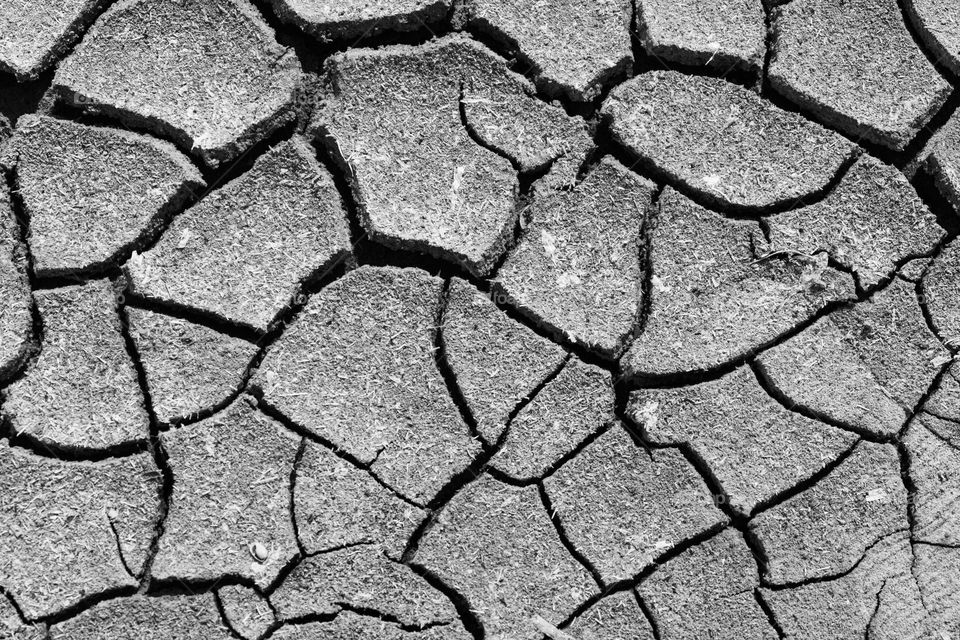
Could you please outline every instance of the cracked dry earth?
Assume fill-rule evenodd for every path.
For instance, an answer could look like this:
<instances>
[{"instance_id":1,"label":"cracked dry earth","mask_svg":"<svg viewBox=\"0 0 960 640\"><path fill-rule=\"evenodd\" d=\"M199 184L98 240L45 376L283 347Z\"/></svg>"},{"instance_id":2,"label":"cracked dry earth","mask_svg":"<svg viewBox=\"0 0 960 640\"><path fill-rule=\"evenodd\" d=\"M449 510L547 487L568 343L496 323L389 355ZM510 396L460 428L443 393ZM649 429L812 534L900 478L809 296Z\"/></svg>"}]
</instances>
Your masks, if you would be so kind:
<instances>
[{"instance_id":1,"label":"cracked dry earth","mask_svg":"<svg viewBox=\"0 0 960 640\"><path fill-rule=\"evenodd\" d=\"M390 0L7 0L0 5L0 515L0 640L472 640L960 639L960 204L960 15L954 0Z\"/></svg>"}]
</instances>

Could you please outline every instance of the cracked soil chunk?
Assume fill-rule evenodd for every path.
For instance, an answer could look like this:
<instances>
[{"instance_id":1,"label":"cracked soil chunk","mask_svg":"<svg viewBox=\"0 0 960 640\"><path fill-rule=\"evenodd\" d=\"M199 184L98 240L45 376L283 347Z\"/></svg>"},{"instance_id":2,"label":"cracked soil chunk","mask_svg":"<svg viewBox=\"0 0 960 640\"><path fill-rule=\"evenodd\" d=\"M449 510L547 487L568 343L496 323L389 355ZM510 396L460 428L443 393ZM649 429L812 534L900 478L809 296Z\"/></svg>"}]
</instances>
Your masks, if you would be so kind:
<instances>
[{"instance_id":1,"label":"cracked soil chunk","mask_svg":"<svg viewBox=\"0 0 960 640\"><path fill-rule=\"evenodd\" d=\"M769 251L795 252L810 255L825 251L838 263L856 274L861 287L871 289L892 276L898 265L913 256L931 253L936 245L946 234L900 170L865 154L853 165L834 191L823 201L807 207L765 218L770 238Z\"/></svg>"},{"instance_id":2,"label":"cracked soil chunk","mask_svg":"<svg viewBox=\"0 0 960 640\"><path fill-rule=\"evenodd\" d=\"M3 303L0 307L0 379L6 379L20 367L32 349L31 340L33 335L32 301L30 284L27 277L27 260L19 240L19 232L7 189L0 187L0 299Z\"/></svg>"},{"instance_id":3,"label":"cracked soil chunk","mask_svg":"<svg viewBox=\"0 0 960 640\"><path fill-rule=\"evenodd\" d=\"M904 8L924 45L936 61L948 68L954 73L960 75L960 16L951 0L905 0Z\"/></svg>"},{"instance_id":4,"label":"cracked soil chunk","mask_svg":"<svg viewBox=\"0 0 960 640\"><path fill-rule=\"evenodd\" d=\"M438 324L442 281L418 269L361 267L314 295L300 316L268 352L253 382L269 405L303 427L351 455L403 495L419 504L427 504L448 481L471 463L480 450L449 395L435 358L434 334Z\"/></svg>"},{"instance_id":5,"label":"cracked soil chunk","mask_svg":"<svg viewBox=\"0 0 960 640\"><path fill-rule=\"evenodd\" d=\"M162 434L161 440L168 454L174 484L168 514L151 574L158 580L216 580L222 576L239 576L252 580L262 589L267 587L298 550L290 509L291 474L299 445L298 438L254 407L251 398L244 395L221 413L195 424Z\"/></svg>"},{"instance_id":6,"label":"cracked soil chunk","mask_svg":"<svg viewBox=\"0 0 960 640\"><path fill-rule=\"evenodd\" d=\"M379 619L373 616L363 615L346 611L330 621L309 623L283 627L271 636L272 640L426 640L469 640L472 636L458 624L431 627L421 631L407 631L390 622Z\"/></svg>"},{"instance_id":7,"label":"cracked soil chunk","mask_svg":"<svg viewBox=\"0 0 960 640\"><path fill-rule=\"evenodd\" d=\"M257 640L266 634L269 628L276 623L276 617L268 601L255 590L241 585L231 585L217 590L217 596L227 623L237 634L246 640Z\"/></svg>"},{"instance_id":8,"label":"cracked soil chunk","mask_svg":"<svg viewBox=\"0 0 960 640\"><path fill-rule=\"evenodd\" d=\"M792 403L858 430L869 432L882 437L896 434L930 387L943 364L949 359L949 353L928 329L912 284L896 278L888 287L877 293L869 301L839 309L795 337L759 356L761 367L773 386Z\"/></svg>"},{"instance_id":9,"label":"cracked soil chunk","mask_svg":"<svg viewBox=\"0 0 960 640\"><path fill-rule=\"evenodd\" d=\"M190 149L212 167L233 159L293 119L292 98L300 77L300 66L294 54L279 45L255 8L245 0L123 0L109 9L58 69L53 83L60 99L89 111L101 112L175 140L183 148Z\"/></svg>"},{"instance_id":10,"label":"cracked soil chunk","mask_svg":"<svg viewBox=\"0 0 960 640\"><path fill-rule=\"evenodd\" d=\"M88 126L47 117L27 116L21 118L12 145L17 157L16 172L19 193L30 224L29 243L37 275L42 277L103 269L158 233L165 221L180 208L185 201L204 187L204 181L195 167L170 144L126 131Z\"/></svg>"},{"instance_id":11,"label":"cracked soil chunk","mask_svg":"<svg viewBox=\"0 0 960 640\"><path fill-rule=\"evenodd\" d=\"M500 311L490 297L458 277L450 281L441 334L446 359L456 379L457 384L476 421L479 435L490 444L495 443L501 435L513 410L523 398L527 397L564 362L565 354L563 349Z\"/></svg>"},{"instance_id":12,"label":"cracked soil chunk","mask_svg":"<svg viewBox=\"0 0 960 640\"><path fill-rule=\"evenodd\" d=\"M2 442L0 446L0 520L3 524L3 534L0 538L0 586L11 594L29 620L50 616L106 591L136 587L138 581L127 570L138 576L144 569L160 508L160 478L149 456L139 455L99 462L66 462L51 458L42 458Z\"/></svg>"},{"instance_id":13,"label":"cracked soil chunk","mask_svg":"<svg viewBox=\"0 0 960 640\"><path fill-rule=\"evenodd\" d=\"M659 568L638 586L638 590L659 630L661 640L685 640L689 638L705 638L776 639L777 635L754 597L753 591L758 584L756 563L740 534L734 529L728 528L708 540L689 549Z\"/></svg>"},{"instance_id":14,"label":"cracked soil chunk","mask_svg":"<svg viewBox=\"0 0 960 640\"><path fill-rule=\"evenodd\" d=\"M222 622L212 593L193 596L168 596L150 597L140 595L103 602L67 621L51 626L51 640L171 640L229 640L233 637Z\"/></svg>"},{"instance_id":15,"label":"cracked soil chunk","mask_svg":"<svg viewBox=\"0 0 960 640\"><path fill-rule=\"evenodd\" d=\"M702 479L679 451L666 449L647 452L633 441L624 428L617 424L545 481L546 492L559 519L573 546L587 558L607 584L631 579L653 563L656 558L676 545L726 521Z\"/></svg>"},{"instance_id":16,"label":"cracked soil chunk","mask_svg":"<svg viewBox=\"0 0 960 640\"><path fill-rule=\"evenodd\" d=\"M743 358L823 310L830 303L855 297L852 278L817 261L798 256L775 256L760 259L753 245L764 241L755 222L729 219L707 210L668 188L659 199L659 212L652 221L650 260L652 276L649 313L645 326L621 363L627 375L635 377L667 376L706 370Z\"/></svg>"},{"instance_id":17,"label":"cracked soil chunk","mask_svg":"<svg viewBox=\"0 0 960 640\"><path fill-rule=\"evenodd\" d=\"M427 28L443 20L450 11L451 0L392 0L386 3L366 0L271 0L274 9L281 20L292 24L324 42L367 39L385 32L395 32L414 31Z\"/></svg>"},{"instance_id":18,"label":"cracked soil chunk","mask_svg":"<svg viewBox=\"0 0 960 640\"><path fill-rule=\"evenodd\" d=\"M270 597L280 620L302 619L309 616L332 615L345 609L375 611L383 617L407 627L424 627L458 622L458 615L450 600L406 566L384 556L378 546L361 545L305 558L287 577Z\"/></svg>"},{"instance_id":19,"label":"cracked soil chunk","mask_svg":"<svg viewBox=\"0 0 960 640\"><path fill-rule=\"evenodd\" d=\"M418 47L396 46L381 49L351 51L332 57L325 66L334 91L315 118L320 136L338 162L346 166L363 225L374 240L398 248L427 252L459 263L477 275L487 274L505 248L518 215L515 197L519 187L516 173L507 156L528 169L545 167L576 145L584 145L584 122L568 117L562 109L538 101L529 82L508 69L505 62L465 36L455 35Z\"/></svg>"},{"instance_id":20,"label":"cracked soil chunk","mask_svg":"<svg viewBox=\"0 0 960 640\"><path fill-rule=\"evenodd\" d=\"M657 58L688 65L713 67L725 73L735 68L759 74L763 64L766 36L765 15L762 0L723 0L719 2L699 2L695 0L637 0L637 18L640 39L648 53Z\"/></svg>"},{"instance_id":21,"label":"cracked soil chunk","mask_svg":"<svg viewBox=\"0 0 960 640\"><path fill-rule=\"evenodd\" d=\"M575 451L581 443L614 419L614 392L608 372L573 357L553 379L518 413L508 429L505 441L490 463L492 467L516 480L527 481L541 477L566 456Z\"/></svg>"},{"instance_id":22,"label":"cracked soil chunk","mask_svg":"<svg viewBox=\"0 0 960 640\"><path fill-rule=\"evenodd\" d=\"M926 624L917 584L911 573L911 552L907 533L890 535L872 547L852 571L834 580L815 582L783 590L762 589L762 594L787 637L801 640L827 638L839 640L861 640L866 637L887 640L910 640L931 637L925 633Z\"/></svg>"},{"instance_id":23,"label":"cracked soil chunk","mask_svg":"<svg viewBox=\"0 0 960 640\"><path fill-rule=\"evenodd\" d=\"M568 617L579 604L598 591L590 575L563 546L536 489L509 487L486 476L468 486L454 497L422 539L415 560L463 595L482 623L488 637L522 640L539 640L544 633L531 619L538 615L555 627Z\"/></svg>"},{"instance_id":24,"label":"cracked soil chunk","mask_svg":"<svg viewBox=\"0 0 960 640\"><path fill-rule=\"evenodd\" d=\"M929 311L932 324L940 337L951 347L960 347L960 243L951 242L935 259L922 281L923 298Z\"/></svg>"},{"instance_id":25,"label":"cracked soil chunk","mask_svg":"<svg viewBox=\"0 0 960 640\"><path fill-rule=\"evenodd\" d=\"M577 640L609 640L613 639L630 640L654 640L655 636L632 591L616 593L605 597L573 621L565 630Z\"/></svg>"},{"instance_id":26,"label":"cracked soil chunk","mask_svg":"<svg viewBox=\"0 0 960 640\"><path fill-rule=\"evenodd\" d=\"M623 0L597 0L587 3L570 0L549 0L531 3L520 0L473 0L466 9L468 25L503 44L519 57L537 77L537 82L554 97L565 97L574 101L589 101L594 99L610 81L628 74L634 62L630 39L633 8L630 2Z\"/></svg>"},{"instance_id":27,"label":"cracked soil chunk","mask_svg":"<svg viewBox=\"0 0 960 640\"><path fill-rule=\"evenodd\" d=\"M640 261L642 249L641 229L645 221L655 186L606 157L573 191L556 191L544 198L537 198L529 209L531 221L520 244L510 255L498 273L495 285L507 302L551 331L608 357L619 356L637 321L641 305L644 271Z\"/></svg>"},{"instance_id":28,"label":"cracked soil chunk","mask_svg":"<svg viewBox=\"0 0 960 640\"><path fill-rule=\"evenodd\" d=\"M709 469L731 507L741 514L748 515L759 505L811 477L849 449L857 439L854 435L818 422L786 409L764 391L749 368L744 367L715 381L673 389L635 391L631 394L627 408L628 416L640 426L646 439L656 444L671 445L687 444Z\"/></svg>"},{"instance_id":29,"label":"cracked soil chunk","mask_svg":"<svg viewBox=\"0 0 960 640\"><path fill-rule=\"evenodd\" d=\"M318 165L312 147L296 137L261 156L249 171L213 193L175 219L158 243L142 255L135 254L126 267L134 292L148 298L202 310L222 318L266 332L280 312L293 302L303 281L326 270L350 253L348 222L339 195L330 175Z\"/></svg>"},{"instance_id":30,"label":"cracked soil chunk","mask_svg":"<svg viewBox=\"0 0 960 640\"><path fill-rule=\"evenodd\" d=\"M131 334L145 373L154 411L159 422L169 424L196 416L203 411L215 408L239 391L246 369L257 351L256 345L185 320L138 308L126 307Z\"/></svg>"},{"instance_id":31,"label":"cracked soil chunk","mask_svg":"<svg viewBox=\"0 0 960 640\"><path fill-rule=\"evenodd\" d=\"M362 544L379 544L395 555L400 555L413 532L426 516L426 512L402 500L380 484L365 470L355 467L320 445L307 441L295 475L294 506L300 539L307 553L327 552L344 547Z\"/></svg>"},{"instance_id":32,"label":"cracked soil chunk","mask_svg":"<svg viewBox=\"0 0 960 640\"><path fill-rule=\"evenodd\" d=\"M817 117L854 137L899 150L903 150L946 101L951 88L930 63L909 33L898 0L796 0L774 9L772 25L775 33L769 76L772 87L797 104L814 112Z\"/></svg>"},{"instance_id":33,"label":"cracked soil chunk","mask_svg":"<svg viewBox=\"0 0 960 640\"><path fill-rule=\"evenodd\" d=\"M14 74L19 82L31 80L51 66L80 37L82 32L108 4L110 0L5 0L0 7L0 70Z\"/></svg>"},{"instance_id":34,"label":"cracked soil chunk","mask_svg":"<svg viewBox=\"0 0 960 640\"><path fill-rule=\"evenodd\" d=\"M907 493L900 476L900 464L896 449L893 445L860 442L847 459L809 489L754 517L750 526L765 551L767 579L773 584L796 583L838 575L850 570L876 541L894 532L907 530Z\"/></svg>"},{"instance_id":35,"label":"cracked soil chunk","mask_svg":"<svg viewBox=\"0 0 960 640\"><path fill-rule=\"evenodd\" d=\"M716 78L691 76L668 70L646 73L615 88L603 105L603 116L609 120L614 140L670 180L716 206L755 210L794 203L825 188L856 147L850 142L797 114L781 110L746 88Z\"/></svg>"},{"instance_id":36,"label":"cracked soil chunk","mask_svg":"<svg viewBox=\"0 0 960 640\"><path fill-rule=\"evenodd\" d=\"M922 415L920 419L912 424L904 440L908 454L910 477L915 486L913 501L914 520L913 535L915 540L933 544L960 546L960 449L938 434L956 434L957 425L929 415Z\"/></svg>"},{"instance_id":37,"label":"cracked soil chunk","mask_svg":"<svg viewBox=\"0 0 960 640\"><path fill-rule=\"evenodd\" d=\"M43 343L38 357L23 376L8 387L3 408L16 433L26 434L40 442L69 449L101 449L146 439L149 434L149 421L135 367L126 350L117 308L117 294L109 281L99 280L82 285L39 291L34 294L43 324Z\"/></svg>"}]
</instances>

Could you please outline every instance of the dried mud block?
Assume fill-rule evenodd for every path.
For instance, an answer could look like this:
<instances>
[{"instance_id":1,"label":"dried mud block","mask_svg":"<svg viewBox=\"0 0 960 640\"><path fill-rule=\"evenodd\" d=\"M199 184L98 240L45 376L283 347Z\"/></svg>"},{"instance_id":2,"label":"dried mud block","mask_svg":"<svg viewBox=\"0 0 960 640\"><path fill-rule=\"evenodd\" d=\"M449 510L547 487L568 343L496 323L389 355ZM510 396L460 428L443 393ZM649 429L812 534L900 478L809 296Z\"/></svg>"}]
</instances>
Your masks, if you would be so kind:
<instances>
[{"instance_id":1,"label":"dried mud block","mask_svg":"<svg viewBox=\"0 0 960 640\"><path fill-rule=\"evenodd\" d=\"M341 548L364 544L378 544L398 557L415 530L427 515L425 511L402 500L374 479L368 471L355 467L324 447L308 441L296 470L294 492L294 507L300 540L308 553L328 552Z\"/></svg>"},{"instance_id":2,"label":"dried mud block","mask_svg":"<svg viewBox=\"0 0 960 640\"><path fill-rule=\"evenodd\" d=\"M928 626L933 633L933 638L950 638L960 634L960 617L956 616L960 608L960 548L949 548L919 543L912 546L915 562L913 571L918 583L923 604L929 616Z\"/></svg>"},{"instance_id":3,"label":"dried mud block","mask_svg":"<svg viewBox=\"0 0 960 640\"><path fill-rule=\"evenodd\" d=\"M611 159L606 158L570 191L557 191L534 201L528 212L531 218L523 239L498 272L495 287L508 303L550 331L607 357L618 357L632 334L640 313L644 275L641 230L646 218L655 186Z\"/></svg>"},{"instance_id":4,"label":"dried mud block","mask_svg":"<svg viewBox=\"0 0 960 640\"><path fill-rule=\"evenodd\" d=\"M960 347L960 244L952 241L935 259L922 280L922 294L930 315L932 325L944 342L954 348Z\"/></svg>"},{"instance_id":5,"label":"dried mud block","mask_svg":"<svg viewBox=\"0 0 960 640\"><path fill-rule=\"evenodd\" d=\"M270 636L272 640L350 640L365 639L388 640L470 640L471 636L459 623L432 627L419 631L407 631L393 623L381 620L373 616L362 615L352 612L345 612L326 622L314 622L283 627Z\"/></svg>"},{"instance_id":6,"label":"dried mud block","mask_svg":"<svg viewBox=\"0 0 960 640\"><path fill-rule=\"evenodd\" d=\"M520 401L535 391L565 360L564 350L500 311L492 299L462 279L453 278L450 282L441 331L441 336L446 360L476 421L479 434L491 445L499 439L511 414Z\"/></svg>"},{"instance_id":7,"label":"dried mud block","mask_svg":"<svg viewBox=\"0 0 960 640\"><path fill-rule=\"evenodd\" d=\"M459 18L471 28L499 42L520 59L536 77L538 84L552 96L577 101L589 101L595 99L609 83L630 73L634 61L631 44L633 8L628 0L599 0L585 4L574 0L553 0L531 3L520 0L472 0Z\"/></svg>"},{"instance_id":8,"label":"dried mud block","mask_svg":"<svg viewBox=\"0 0 960 640\"><path fill-rule=\"evenodd\" d=\"M482 623L489 637L507 637L519 640L539 640L543 635L542 629L532 620L535 615L552 625L559 625L582 602L597 592L597 587L590 575L570 554L561 542L536 489L509 487L486 476L470 485L454 497L422 539L414 561L437 575L465 598Z\"/></svg>"},{"instance_id":9,"label":"dried mud block","mask_svg":"<svg viewBox=\"0 0 960 640\"><path fill-rule=\"evenodd\" d=\"M404 32L430 28L446 18L451 8L451 0L393 0L388 3L371 3L366 0L271 0L274 9L280 19L297 27L324 42L354 42L388 32Z\"/></svg>"},{"instance_id":10,"label":"dried mud block","mask_svg":"<svg viewBox=\"0 0 960 640\"><path fill-rule=\"evenodd\" d=\"M318 273L328 270L350 252L349 229L342 203L331 176L318 165L312 147L296 137L261 156L249 171L208 196L174 220L159 242L144 254L134 254L126 268L135 294L163 302L196 308L232 322L244 324L264 332L272 326L278 314L293 303L302 283Z\"/></svg>"},{"instance_id":11,"label":"dried mud block","mask_svg":"<svg viewBox=\"0 0 960 640\"><path fill-rule=\"evenodd\" d=\"M109 281L99 280L82 285L39 291L34 294L43 325L43 343L38 357L27 370L25 375L6 388L3 410L10 420L15 433L28 435L40 442L58 447L87 450L107 448L147 439L149 432L149 420L134 364L127 353L117 307L117 294Z\"/></svg>"},{"instance_id":12,"label":"dried mud block","mask_svg":"<svg viewBox=\"0 0 960 640\"><path fill-rule=\"evenodd\" d=\"M613 639L630 640L654 640L655 637L648 621L643 613L632 591L616 593L605 597L578 617L564 630L578 640L609 640Z\"/></svg>"},{"instance_id":13,"label":"dried mud block","mask_svg":"<svg viewBox=\"0 0 960 640\"><path fill-rule=\"evenodd\" d=\"M303 619L311 616L332 615L345 610L374 611L383 618L397 622L403 626L419 628L458 622L458 615L450 600L407 566L384 556L378 546L362 545L312 556L301 561L270 596L280 620Z\"/></svg>"},{"instance_id":14,"label":"dried mud block","mask_svg":"<svg viewBox=\"0 0 960 640\"><path fill-rule=\"evenodd\" d=\"M960 450L940 433L956 434L958 425L928 415L923 415L912 424L904 440L907 451L910 477L916 489L912 496L914 517L913 536L915 540L927 543L960 547Z\"/></svg>"},{"instance_id":15,"label":"dried mud block","mask_svg":"<svg viewBox=\"0 0 960 640\"><path fill-rule=\"evenodd\" d=\"M741 368L719 380L673 389L635 391L630 396L627 409L628 416L640 426L646 439L656 444L671 445L686 444L708 468L723 492L721 498L740 514L749 515L758 506L811 477L829 465L856 442L856 436L786 409L763 390L749 368Z\"/></svg>"},{"instance_id":16,"label":"dried mud block","mask_svg":"<svg viewBox=\"0 0 960 640\"><path fill-rule=\"evenodd\" d=\"M224 403L239 391L246 371L258 349L257 345L218 332L182 319L128 306L126 310L130 326L129 330L145 373L154 411L159 422L169 424L195 417Z\"/></svg>"},{"instance_id":17,"label":"dried mud block","mask_svg":"<svg viewBox=\"0 0 960 640\"><path fill-rule=\"evenodd\" d=\"M754 589L758 586L757 565L739 532L728 528L708 540L691 548L665 564L639 585L638 592L646 604L663 640L684 640L694 637L706 637L774 640L778 637L754 596Z\"/></svg>"},{"instance_id":18,"label":"dried mud block","mask_svg":"<svg viewBox=\"0 0 960 640\"><path fill-rule=\"evenodd\" d=\"M910 640L930 637L917 583L911 573L912 556L907 532L886 537L871 547L851 571L833 580L815 582L785 589L762 589L762 597L767 602L787 638L828 638L840 640L871 638L886 640Z\"/></svg>"},{"instance_id":19,"label":"dried mud block","mask_svg":"<svg viewBox=\"0 0 960 640\"><path fill-rule=\"evenodd\" d=\"M19 241L19 232L7 189L0 187L0 299L3 303L0 307L0 378L5 380L21 367L31 350L31 340L33 336L33 326L31 289L27 276L27 262L23 248Z\"/></svg>"},{"instance_id":20,"label":"dried mud block","mask_svg":"<svg viewBox=\"0 0 960 640\"><path fill-rule=\"evenodd\" d=\"M917 46L904 21L903 13L897 0L798 0L778 7L773 12L772 27L775 35L769 69L769 79L773 88L795 103L813 112L819 118L853 137L902 151L943 105L952 89Z\"/></svg>"},{"instance_id":21,"label":"dried mud block","mask_svg":"<svg viewBox=\"0 0 960 640\"><path fill-rule=\"evenodd\" d=\"M761 0L727 0L704 3L693 0L639 0L636 5L639 36L647 52L656 58L687 65L712 67L726 73L734 68L757 74L761 73L766 47L766 32L764 7Z\"/></svg>"},{"instance_id":22,"label":"dried mud block","mask_svg":"<svg viewBox=\"0 0 960 640\"><path fill-rule=\"evenodd\" d=\"M611 378L608 372L593 365L587 364L575 357L565 365L556 378L549 382L516 416L509 426L502 446L490 462L491 467L518 481L530 481L541 477L572 452L584 441L613 420L615 399Z\"/></svg>"},{"instance_id":23,"label":"dried mud block","mask_svg":"<svg viewBox=\"0 0 960 640\"><path fill-rule=\"evenodd\" d=\"M2 442L0 446L0 519L5 534L0 537L0 583L16 602L29 620L55 615L100 594L135 588L146 563L161 507L159 474L148 455L139 455L99 462L69 462L37 456Z\"/></svg>"},{"instance_id":24,"label":"dried mud block","mask_svg":"<svg viewBox=\"0 0 960 640\"><path fill-rule=\"evenodd\" d=\"M123 0L110 8L87 33L82 43L58 67L53 86L60 100L88 111L100 112L174 140L181 148L191 150L212 168L235 158L293 119L293 93L300 80L300 66L293 52L277 45L274 34L248 0Z\"/></svg>"},{"instance_id":25,"label":"dried mud block","mask_svg":"<svg viewBox=\"0 0 960 640\"><path fill-rule=\"evenodd\" d=\"M217 597L226 622L237 634L246 640L257 640L265 635L270 628L276 623L276 617L270 604L266 598L253 589L242 585L231 585L217 590Z\"/></svg>"},{"instance_id":26,"label":"dried mud block","mask_svg":"<svg viewBox=\"0 0 960 640\"><path fill-rule=\"evenodd\" d=\"M30 234L28 239L36 274L41 277L100 270L116 263L145 242L157 235L164 224L189 198L203 190L204 181L197 169L169 143L125 131L89 126L42 116L21 117L11 146L16 158L16 175L19 194L29 221Z\"/></svg>"},{"instance_id":27,"label":"dried mud block","mask_svg":"<svg viewBox=\"0 0 960 640\"><path fill-rule=\"evenodd\" d=\"M603 105L602 114L609 122L614 141L673 182L716 206L754 210L791 204L824 190L856 148L852 143L797 114L781 110L752 91L720 79L689 75L668 71L656 71L644 74L616 87Z\"/></svg>"},{"instance_id":28,"label":"dried mud block","mask_svg":"<svg viewBox=\"0 0 960 640\"><path fill-rule=\"evenodd\" d=\"M715 507L714 498L700 476L679 451L667 449L647 452L633 441L625 429L617 425L590 444L577 456L544 481L553 508L573 546L589 560L606 584L631 579L655 562L659 556L677 545L725 522L727 518Z\"/></svg>"},{"instance_id":29,"label":"dried mud block","mask_svg":"<svg viewBox=\"0 0 960 640\"><path fill-rule=\"evenodd\" d=\"M749 525L765 552L767 577L770 584L798 583L844 574L854 567L866 551L879 540L895 532L907 530L907 492L900 475L900 462L894 445L860 442L851 455L810 488L754 517Z\"/></svg>"},{"instance_id":30,"label":"dried mud block","mask_svg":"<svg viewBox=\"0 0 960 640\"><path fill-rule=\"evenodd\" d=\"M795 337L761 355L758 360L763 373L773 387L792 403L856 430L884 437L896 434L927 392L941 368L950 359L950 354L929 330L918 302L913 284L897 279L866 302L839 309Z\"/></svg>"},{"instance_id":31,"label":"dried mud block","mask_svg":"<svg viewBox=\"0 0 960 640\"><path fill-rule=\"evenodd\" d=\"M450 397L435 359L435 333L439 318L442 281L418 269L360 267L313 296L296 322L288 328L267 354L252 382L267 403L306 429L357 459L387 484L412 501L425 506L455 475L467 468L480 450Z\"/></svg>"},{"instance_id":32,"label":"dried mud block","mask_svg":"<svg viewBox=\"0 0 960 640\"><path fill-rule=\"evenodd\" d=\"M505 249L518 217L516 197L520 185L512 161L522 170L544 169L557 159L575 152L584 156L590 144L583 120L568 117L562 109L539 101L528 80L508 70L507 63L464 35L453 35L419 47L402 46L350 51L332 57L325 66L333 91L314 119L319 135L336 161L346 167L363 226L374 240L396 248L425 252L457 262L479 276L488 273Z\"/></svg>"},{"instance_id":33,"label":"dried mud block","mask_svg":"<svg viewBox=\"0 0 960 640\"><path fill-rule=\"evenodd\" d=\"M649 314L643 329L620 364L629 377L666 377L707 370L741 360L839 300L855 299L852 277L829 267L824 259L780 255L766 256L756 250L764 240L755 222L729 219L707 210L668 188L659 199L660 212L652 221L650 261L652 271Z\"/></svg>"},{"instance_id":34,"label":"dried mud block","mask_svg":"<svg viewBox=\"0 0 960 640\"><path fill-rule=\"evenodd\" d=\"M860 286L866 289L874 288L892 276L899 265L916 256L932 253L937 244L947 234L900 170L865 154L853 165L833 192L817 204L765 218L770 240L769 251L795 252L811 255L824 251L840 265L856 274Z\"/></svg>"},{"instance_id":35,"label":"dried mud block","mask_svg":"<svg viewBox=\"0 0 960 640\"><path fill-rule=\"evenodd\" d=\"M179 640L227 640L234 638L221 620L213 595L205 594L193 596L164 596L152 597L139 595L127 598L110 600L96 605L68 621L51 626L51 640L168 640L172 638Z\"/></svg>"},{"instance_id":36,"label":"dried mud block","mask_svg":"<svg viewBox=\"0 0 960 640\"><path fill-rule=\"evenodd\" d=\"M214 581L224 576L238 576L251 580L262 590L269 586L298 550L290 507L291 475L299 444L298 438L252 406L252 399L244 395L221 413L195 424L162 434L161 441L168 454L174 485L163 533L152 569L153 578L162 581Z\"/></svg>"},{"instance_id":37,"label":"dried mud block","mask_svg":"<svg viewBox=\"0 0 960 640\"><path fill-rule=\"evenodd\" d=\"M52 65L78 40L85 29L109 3L109 0L6 0L0 7L0 70L14 75L19 82L31 81Z\"/></svg>"},{"instance_id":38,"label":"dried mud block","mask_svg":"<svg viewBox=\"0 0 960 640\"><path fill-rule=\"evenodd\" d=\"M904 5L905 11L912 22L923 44L937 62L948 68L954 73L960 75L960 16L951 0L905 0Z\"/></svg>"}]
</instances>

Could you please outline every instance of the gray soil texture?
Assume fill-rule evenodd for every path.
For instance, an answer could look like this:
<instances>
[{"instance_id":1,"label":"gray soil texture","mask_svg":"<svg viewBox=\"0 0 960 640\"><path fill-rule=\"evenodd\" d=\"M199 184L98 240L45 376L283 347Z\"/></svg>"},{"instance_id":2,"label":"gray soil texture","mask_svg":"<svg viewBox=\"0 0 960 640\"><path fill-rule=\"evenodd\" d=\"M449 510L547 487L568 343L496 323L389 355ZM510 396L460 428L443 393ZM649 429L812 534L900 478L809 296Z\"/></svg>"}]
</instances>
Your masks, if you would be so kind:
<instances>
[{"instance_id":1,"label":"gray soil texture","mask_svg":"<svg viewBox=\"0 0 960 640\"><path fill-rule=\"evenodd\" d=\"M951 0L0 0L0 640L949 640L960 635L960 14Z\"/></svg>"}]
</instances>

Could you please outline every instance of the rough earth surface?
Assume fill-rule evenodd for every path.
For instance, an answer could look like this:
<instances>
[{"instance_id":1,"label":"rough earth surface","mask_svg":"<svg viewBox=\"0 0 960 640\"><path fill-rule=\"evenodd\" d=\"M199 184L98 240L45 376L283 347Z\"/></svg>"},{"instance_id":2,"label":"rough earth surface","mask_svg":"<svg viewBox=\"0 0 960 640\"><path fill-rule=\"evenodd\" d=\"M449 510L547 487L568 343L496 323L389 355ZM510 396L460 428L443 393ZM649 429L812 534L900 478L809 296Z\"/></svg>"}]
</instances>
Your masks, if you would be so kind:
<instances>
[{"instance_id":1,"label":"rough earth surface","mask_svg":"<svg viewBox=\"0 0 960 640\"><path fill-rule=\"evenodd\" d=\"M960 635L960 137L957 11L946 0L536 0L63 0L8 0L0 11L0 640L824 640L945 640Z\"/></svg>"}]
</instances>

